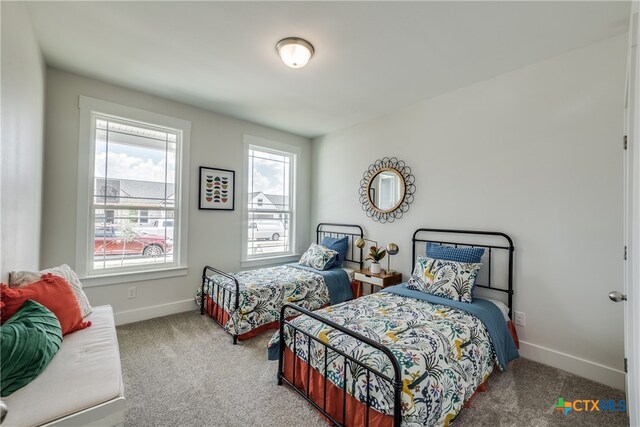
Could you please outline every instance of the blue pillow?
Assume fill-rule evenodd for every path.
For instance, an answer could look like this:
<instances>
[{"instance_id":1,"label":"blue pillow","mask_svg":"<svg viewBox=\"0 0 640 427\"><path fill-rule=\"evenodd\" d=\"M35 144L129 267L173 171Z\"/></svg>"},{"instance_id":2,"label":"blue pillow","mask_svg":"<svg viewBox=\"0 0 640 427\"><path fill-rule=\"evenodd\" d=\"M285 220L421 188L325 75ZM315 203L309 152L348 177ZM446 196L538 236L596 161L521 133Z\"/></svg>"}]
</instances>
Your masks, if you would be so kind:
<instances>
[{"instance_id":1,"label":"blue pillow","mask_svg":"<svg viewBox=\"0 0 640 427\"><path fill-rule=\"evenodd\" d=\"M335 262L331 267L332 268L342 267L344 261L348 252L349 240L348 236L341 237L343 238L324 237L321 243L321 245L327 248L338 252L338 256Z\"/></svg>"},{"instance_id":2,"label":"blue pillow","mask_svg":"<svg viewBox=\"0 0 640 427\"><path fill-rule=\"evenodd\" d=\"M431 258L450 261L453 261L461 263L477 263L481 262L481 258L485 250L484 248L475 248L469 247L457 248L438 244L430 242L427 242L426 247L426 256Z\"/></svg>"}]
</instances>

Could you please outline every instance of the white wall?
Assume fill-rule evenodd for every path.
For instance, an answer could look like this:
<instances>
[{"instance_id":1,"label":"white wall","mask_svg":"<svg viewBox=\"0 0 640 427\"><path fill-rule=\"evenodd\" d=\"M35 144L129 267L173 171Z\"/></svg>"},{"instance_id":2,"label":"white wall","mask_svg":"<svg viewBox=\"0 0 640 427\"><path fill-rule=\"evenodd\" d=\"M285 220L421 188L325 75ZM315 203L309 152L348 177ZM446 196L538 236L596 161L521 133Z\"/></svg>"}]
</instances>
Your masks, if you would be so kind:
<instances>
[{"instance_id":1,"label":"white wall","mask_svg":"<svg viewBox=\"0 0 640 427\"><path fill-rule=\"evenodd\" d=\"M192 297L201 280L202 270L205 265L212 265L228 271L240 270L241 248L242 192L245 187L242 170L243 160L243 135L248 134L298 146L302 149L298 178L299 189L298 243L302 249L309 245L310 169L311 144L308 139L186 105L50 68L47 72L45 173L42 249L42 267L75 263L75 248L79 114L78 97L84 95L191 121L189 234L188 239L189 275L158 280L92 287L86 290L92 304L112 304L118 322L131 321L195 308ZM218 211L198 210L198 166L219 167L236 171L236 211ZM127 299L128 286L137 286L137 298Z\"/></svg>"},{"instance_id":2,"label":"white wall","mask_svg":"<svg viewBox=\"0 0 640 427\"><path fill-rule=\"evenodd\" d=\"M2 121L0 152L0 280L6 281L9 271L17 269L37 269L39 265L42 186L43 136L45 68L24 3L1 2L1 99Z\"/></svg>"},{"instance_id":3,"label":"white wall","mask_svg":"<svg viewBox=\"0 0 640 427\"><path fill-rule=\"evenodd\" d=\"M363 223L368 236L383 243L397 242L401 251L391 261L407 277L411 268L411 234L418 226L503 231L515 238L515 309L526 313L526 327L519 328L522 355L620 388L624 387L622 305L607 300L608 291L622 288L622 154L623 104L627 35L622 35L432 99L393 114L313 140L312 223L322 220ZM384 156L395 156L406 161L416 176L415 202L403 219L391 224L378 224L367 218L358 203L358 186L363 173L372 162Z\"/></svg>"}]
</instances>

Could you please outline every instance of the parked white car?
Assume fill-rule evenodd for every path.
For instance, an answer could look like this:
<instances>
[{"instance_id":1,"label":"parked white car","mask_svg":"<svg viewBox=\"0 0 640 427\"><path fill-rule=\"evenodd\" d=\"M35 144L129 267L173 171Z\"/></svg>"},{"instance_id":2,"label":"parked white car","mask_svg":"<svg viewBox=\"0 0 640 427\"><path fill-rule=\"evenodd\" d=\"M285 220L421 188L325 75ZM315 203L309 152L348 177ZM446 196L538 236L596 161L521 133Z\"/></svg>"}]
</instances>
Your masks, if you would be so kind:
<instances>
[{"instance_id":1,"label":"parked white car","mask_svg":"<svg viewBox=\"0 0 640 427\"><path fill-rule=\"evenodd\" d=\"M258 221L249 223L248 228L248 235L250 240L256 240L263 239L272 240L276 241L283 237L285 233L284 225L280 222L262 222Z\"/></svg>"},{"instance_id":2,"label":"parked white car","mask_svg":"<svg viewBox=\"0 0 640 427\"><path fill-rule=\"evenodd\" d=\"M174 239L174 219L154 219L156 220L151 220L149 225L139 227L136 231L140 234L144 235L144 234L160 236L165 236L165 227L166 229L166 237L169 238Z\"/></svg>"}]
</instances>

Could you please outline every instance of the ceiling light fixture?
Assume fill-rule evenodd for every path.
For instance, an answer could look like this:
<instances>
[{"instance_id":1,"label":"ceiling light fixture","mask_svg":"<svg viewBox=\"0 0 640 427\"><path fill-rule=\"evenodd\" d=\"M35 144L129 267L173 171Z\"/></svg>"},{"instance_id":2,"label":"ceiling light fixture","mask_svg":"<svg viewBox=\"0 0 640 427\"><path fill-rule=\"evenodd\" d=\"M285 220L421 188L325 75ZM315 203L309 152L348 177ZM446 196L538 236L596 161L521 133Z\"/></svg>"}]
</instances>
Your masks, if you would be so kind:
<instances>
[{"instance_id":1,"label":"ceiling light fixture","mask_svg":"<svg viewBox=\"0 0 640 427\"><path fill-rule=\"evenodd\" d=\"M284 63L291 68L301 68L305 66L313 55L315 51L313 45L307 41L303 39L295 37L289 37L281 40L276 44L276 49Z\"/></svg>"}]
</instances>

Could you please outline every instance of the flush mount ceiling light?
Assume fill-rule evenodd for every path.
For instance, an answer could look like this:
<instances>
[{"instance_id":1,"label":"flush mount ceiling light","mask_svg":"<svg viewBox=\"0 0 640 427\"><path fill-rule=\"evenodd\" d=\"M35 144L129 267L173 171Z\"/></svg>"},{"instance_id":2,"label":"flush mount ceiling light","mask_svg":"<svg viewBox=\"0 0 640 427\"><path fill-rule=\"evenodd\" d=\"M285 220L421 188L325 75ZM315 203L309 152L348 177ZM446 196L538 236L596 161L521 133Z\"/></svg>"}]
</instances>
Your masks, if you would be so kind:
<instances>
[{"instance_id":1,"label":"flush mount ceiling light","mask_svg":"<svg viewBox=\"0 0 640 427\"><path fill-rule=\"evenodd\" d=\"M291 68L301 68L305 66L313 55L314 53L314 47L307 41L303 39L295 37L289 37L279 41L276 46L276 49L284 63Z\"/></svg>"}]
</instances>

